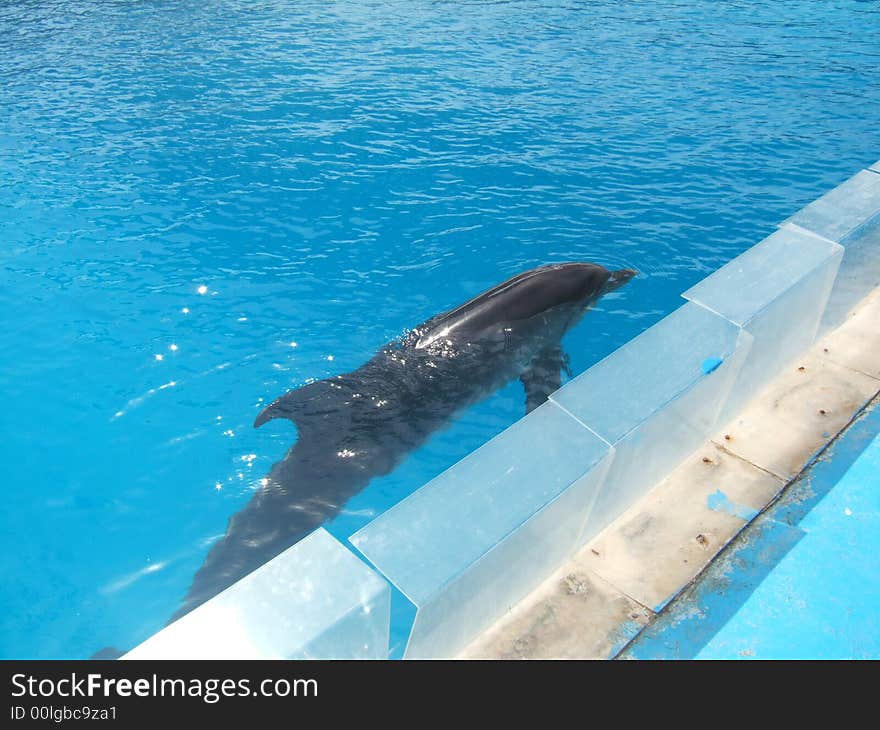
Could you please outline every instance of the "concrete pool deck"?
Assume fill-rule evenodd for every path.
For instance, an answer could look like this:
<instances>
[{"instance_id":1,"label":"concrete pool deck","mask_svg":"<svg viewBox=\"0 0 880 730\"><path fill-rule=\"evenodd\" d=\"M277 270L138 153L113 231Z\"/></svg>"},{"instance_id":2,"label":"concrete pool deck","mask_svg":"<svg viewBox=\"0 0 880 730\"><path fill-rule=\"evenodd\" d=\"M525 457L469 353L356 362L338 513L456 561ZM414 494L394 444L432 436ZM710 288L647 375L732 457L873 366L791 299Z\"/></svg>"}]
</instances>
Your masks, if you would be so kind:
<instances>
[{"instance_id":1,"label":"concrete pool deck","mask_svg":"<svg viewBox=\"0 0 880 730\"><path fill-rule=\"evenodd\" d=\"M876 558L880 529L880 330L880 289L857 305L847 320L785 369L740 414L528 596L466 648L462 658L565 658L880 657L880 642L874 629L880 616L880 562Z\"/></svg>"}]
</instances>

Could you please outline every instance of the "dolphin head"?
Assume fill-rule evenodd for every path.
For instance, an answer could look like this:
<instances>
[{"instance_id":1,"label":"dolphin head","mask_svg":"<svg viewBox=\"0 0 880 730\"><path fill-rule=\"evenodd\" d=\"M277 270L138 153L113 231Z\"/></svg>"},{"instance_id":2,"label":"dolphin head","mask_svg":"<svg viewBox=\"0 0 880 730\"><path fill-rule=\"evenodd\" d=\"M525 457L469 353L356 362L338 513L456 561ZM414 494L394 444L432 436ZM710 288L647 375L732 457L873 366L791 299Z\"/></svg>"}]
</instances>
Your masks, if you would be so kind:
<instances>
[{"instance_id":1,"label":"dolphin head","mask_svg":"<svg viewBox=\"0 0 880 730\"><path fill-rule=\"evenodd\" d=\"M604 284L601 293L604 294L614 291L623 286L639 274L636 270L627 268L610 271L610 275Z\"/></svg>"},{"instance_id":2,"label":"dolphin head","mask_svg":"<svg viewBox=\"0 0 880 730\"><path fill-rule=\"evenodd\" d=\"M610 270L598 264L582 262L568 262L546 265L526 272L510 281L514 284L506 293L507 304L505 308L508 316L513 319L528 320L536 318L542 322L542 327L551 327L545 333L552 337L556 327L562 327L563 331L573 327L596 301L604 295L620 288L638 274L634 269Z\"/></svg>"},{"instance_id":3,"label":"dolphin head","mask_svg":"<svg viewBox=\"0 0 880 730\"><path fill-rule=\"evenodd\" d=\"M517 323L532 322L534 327L546 327L546 314L553 312L561 314L552 318L562 324L563 328L573 325L582 314L603 295L620 288L638 273L631 269L610 270L594 263L568 262L546 265L524 272L481 294L457 308L436 317L417 328L418 338L416 349L427 347L437 340L460 336L474 336L478 333L502 325ZM519 324L520 329L530 329L527 325Z\"/></svg>"},{"instance_id":4,"label":"dolphin head","mask_svg":"<svg viewBox=\"0 0 880 730\"><path fill-rule=\"evenodd\" d=\"M581 262L570 262L558 264L551 264L528 272L531 286L542 295L544 310L565 304L581 304L588 306L600 297L621 287L633 278L638 273L632 269L610 270L597 264Z\"/></svg>"},{"instance_id":5,"label":"dolphin head","mask_svg":"<svg viewBox=\"0 0 880 730\"><path fill-rule=\"evenodd\" d=\"M540 313L562 307L568 310L584 311L602 296L623 286L638 273L632 269L610 270L597 264L581 262L567 262L547 265L526 272L512 279L489 296L490 301L496 297L505 300L507 312L513 318L525 319Z\"/></svg>"}]
</instances>

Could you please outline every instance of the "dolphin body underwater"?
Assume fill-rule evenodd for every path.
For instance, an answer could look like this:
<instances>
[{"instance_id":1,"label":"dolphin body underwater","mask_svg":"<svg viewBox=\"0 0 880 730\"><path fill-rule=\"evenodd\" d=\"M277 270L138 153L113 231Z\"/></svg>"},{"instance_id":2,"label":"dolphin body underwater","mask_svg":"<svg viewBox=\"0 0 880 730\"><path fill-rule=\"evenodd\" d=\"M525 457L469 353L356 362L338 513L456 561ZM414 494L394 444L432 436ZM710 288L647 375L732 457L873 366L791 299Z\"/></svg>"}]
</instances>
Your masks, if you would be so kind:
<instances>
[{"instance_id":1,"label":"dolphin body underwater","mask_svg":"<svg viewBox=\"0 0 880 730\"><path fill-rule=\"evenodd\" d=\"M169 621L176 620L320 527L374 478L386 474L456 414L519 377L525 388L527 413L542 404L561 384L561 371L568 368L560 339L601 296L622 286L637 273L629 268L613 271L591 263L565 263L547 265L521 273L452 310L429 319L399 339L387 344L371 359L355 371L308 384L277 398L256 417L255 428L277 418L289 419L297 426L298 438L282 460L273 466L262 486L245 507L230 518L225 535L210 550L179 610Z\"/></svg>"}]
</instances>

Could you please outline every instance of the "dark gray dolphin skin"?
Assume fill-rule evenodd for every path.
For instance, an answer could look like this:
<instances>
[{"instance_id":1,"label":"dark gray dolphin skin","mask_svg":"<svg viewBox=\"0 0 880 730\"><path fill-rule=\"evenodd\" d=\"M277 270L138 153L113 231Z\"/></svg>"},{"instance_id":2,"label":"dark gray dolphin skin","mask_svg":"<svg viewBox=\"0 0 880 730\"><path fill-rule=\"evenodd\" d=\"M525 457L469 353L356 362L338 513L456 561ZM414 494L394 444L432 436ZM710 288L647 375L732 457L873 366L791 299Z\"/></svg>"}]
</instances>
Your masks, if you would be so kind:
<instances>
[{"instance_id":1,"label":"dark gray dolphin skin","mask_svg":"<svg viewBox=\"0 0 880 730\"><path fill-rule=\"evenodd\" d=\"M433 317L398 340L388 343L370 360L355 371L305 385L278 398L256 417L255 428L277 418L292 420L299 436L284 458L273 466L264 485L244 508L230 518L225 536L211 548L173 622L318 528L375 477L386 474L457 413L519 377L525 388L527 413L535 408L560 386L562 369L567 368L560 339L602 295L621 287L637 273L629 269L613 271L591 263L564 263L544 266L520 274L448 312Z\"/></svg>"}]
</instances>

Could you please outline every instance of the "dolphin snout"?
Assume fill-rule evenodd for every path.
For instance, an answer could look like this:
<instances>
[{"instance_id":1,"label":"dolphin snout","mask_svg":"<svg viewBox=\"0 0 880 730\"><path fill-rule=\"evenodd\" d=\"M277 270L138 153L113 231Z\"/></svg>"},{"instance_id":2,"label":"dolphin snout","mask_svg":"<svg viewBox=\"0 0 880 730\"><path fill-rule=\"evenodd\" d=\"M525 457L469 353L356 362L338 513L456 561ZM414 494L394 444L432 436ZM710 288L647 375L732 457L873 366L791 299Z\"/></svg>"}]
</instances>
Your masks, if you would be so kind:
<instances>
[{"instance_id":1,"label":"dolphin snout","mask_svg":"<svg viewBox=\"0 0 880 730\"><path fill-rule=\"evenodd\" d=\"M605 291L608 292L615 290L619 288L628 282L639 273L633 269L621 269L612 272L605 286Z\"/></svg>"}]
</instances>

